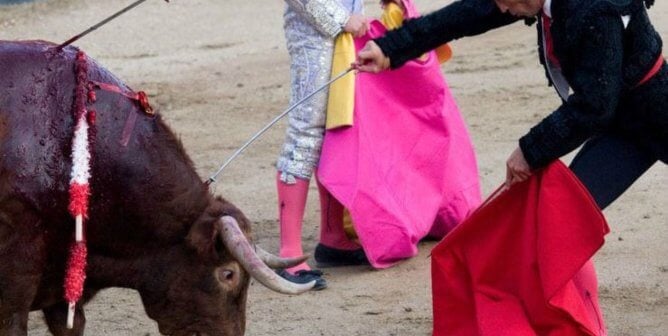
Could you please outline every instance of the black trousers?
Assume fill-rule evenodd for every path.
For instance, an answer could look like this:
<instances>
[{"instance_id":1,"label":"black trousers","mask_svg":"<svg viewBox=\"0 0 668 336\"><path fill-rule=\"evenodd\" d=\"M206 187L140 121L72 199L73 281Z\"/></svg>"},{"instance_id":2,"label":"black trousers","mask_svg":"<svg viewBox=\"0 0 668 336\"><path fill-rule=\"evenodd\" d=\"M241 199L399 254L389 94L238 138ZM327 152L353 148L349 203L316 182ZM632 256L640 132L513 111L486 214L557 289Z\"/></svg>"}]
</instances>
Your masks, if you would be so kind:
<instances>
[{"instance_id":1,"label":"black trousers","mask_svg":"<svg viewBox=\"0 0 668 336\"><path fill-rule=\"evenodd\" d=\"M590 192L600 208L604 209L622 194L644 173L658 160L657 156L645 148L622 138L608 135L603 135L589 140L577 154L571 163L570 168Z\"/></svg>"}]
</instances>

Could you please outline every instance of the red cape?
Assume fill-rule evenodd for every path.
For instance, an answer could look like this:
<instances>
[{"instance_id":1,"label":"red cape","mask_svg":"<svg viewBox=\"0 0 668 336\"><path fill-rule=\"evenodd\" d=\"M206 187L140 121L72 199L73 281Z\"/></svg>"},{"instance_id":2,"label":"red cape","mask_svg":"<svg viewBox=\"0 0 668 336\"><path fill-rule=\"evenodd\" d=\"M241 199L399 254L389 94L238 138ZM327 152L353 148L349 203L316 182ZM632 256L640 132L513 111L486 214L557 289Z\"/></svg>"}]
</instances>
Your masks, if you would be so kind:
<instances>
[{"instance_id":1,"label":"red cape","mask_svg":"<svg viewBox=\"0 0 668 336\"><path fill-rule=\"evenodd\" d=\"M529 181L516 185L487 202L447 236L432 252L432 269L434 317L434 336L541 335L559 336L582 335L605 335L606 331L598 304L596 275L590 259L604 243L604 236L609 230L603 215L585 188L566 166L557 161L534 175Z\"/></svg>"}]
</instances>

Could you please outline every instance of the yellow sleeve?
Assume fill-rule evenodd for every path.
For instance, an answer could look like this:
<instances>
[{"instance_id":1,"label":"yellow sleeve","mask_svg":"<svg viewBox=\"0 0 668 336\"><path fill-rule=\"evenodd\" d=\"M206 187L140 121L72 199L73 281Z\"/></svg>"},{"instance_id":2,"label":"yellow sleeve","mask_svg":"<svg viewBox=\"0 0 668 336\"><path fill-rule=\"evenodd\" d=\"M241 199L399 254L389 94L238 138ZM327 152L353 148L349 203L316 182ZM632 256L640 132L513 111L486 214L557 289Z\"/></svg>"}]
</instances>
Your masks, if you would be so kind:
<instances>
[{"instance_id":1,"label":"yellow sleeve","mask_svg":"<svg viewBox=\"0 0 668 336\"><path fill-rule=\"evenodd\" d=\"M452 51L451 47L447 44L443 44L435 49L436 54L438 59L441 64L446 62L451 59L453 54Z\"/></svg>"},{"instance_id":2,"label":"yellow sleeve","mask_svg":"<svg viewBox=\"0 0 668 336\"><path fill-rule=\"evenodd\" d=\"M386 5L381 16L380 20L388 30L392 30L398 28L403 24L404 18L404 14L402 8L393 2Z\"/></svg>"},{"instance_id":3,"label":"yellow sleeve","mask_svg":"<svg viewBox=\"0 0 668 336\"><path fill-rule=\"evenodd\" d=\"M391 2L385 6L384 10L381 16L381 21L389 31L398 28L403 24L404 18L404 13L400 6L395 3ZM439 63L443 63L451 59L452 55L452 49L447 43L436 48L435 50Z\"/></svg>"}]
</instances>

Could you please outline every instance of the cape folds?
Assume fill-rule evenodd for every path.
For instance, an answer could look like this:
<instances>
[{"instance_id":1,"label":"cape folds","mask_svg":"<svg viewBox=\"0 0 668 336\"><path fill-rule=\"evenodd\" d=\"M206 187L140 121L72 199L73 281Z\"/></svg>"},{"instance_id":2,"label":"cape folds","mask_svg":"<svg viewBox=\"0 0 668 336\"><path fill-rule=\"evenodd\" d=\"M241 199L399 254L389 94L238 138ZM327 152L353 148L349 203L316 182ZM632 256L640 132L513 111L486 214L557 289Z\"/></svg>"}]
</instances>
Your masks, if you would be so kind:
<instances>
[{"instance_id":1,"label":"cape folds","mask_svg":"<svg viewBox=\"0 0 668 336\"><path fill-rule=\"evenodd\" d=\"M434 336L531 336L540 335L563 336L604 336L606 332L598 301L596 276L591 258L604 242L604 237L609 231L606 221L590 195L568 168L558 160L535 174L530 180L514 186L490 200L450 233L432 252L432 270L434 318Z\"/></svg>"},{"instance_id":2,"label":"cape folds","mask_svg":"<svg viewBox=\"0 0 668 336\"><path fill-rule=\"evenodd\" d=\"M480 203L480 194L477 165L471 141L463 119L442 75L436 54L430 51L424 59L408 62L403 68L374 75L361 73L356 76L354 114L354 125L328 130L325 136L318 171L319 180L350 212L356 232L372 266L376 268L390 267L401 260L417 255L417 243L427 235L440 238L461 221ZM369 34L355 40L356 48L361 49L369 39L384 34L387 29L378 21L371 21Z\"/></svg>"}]
</instances>

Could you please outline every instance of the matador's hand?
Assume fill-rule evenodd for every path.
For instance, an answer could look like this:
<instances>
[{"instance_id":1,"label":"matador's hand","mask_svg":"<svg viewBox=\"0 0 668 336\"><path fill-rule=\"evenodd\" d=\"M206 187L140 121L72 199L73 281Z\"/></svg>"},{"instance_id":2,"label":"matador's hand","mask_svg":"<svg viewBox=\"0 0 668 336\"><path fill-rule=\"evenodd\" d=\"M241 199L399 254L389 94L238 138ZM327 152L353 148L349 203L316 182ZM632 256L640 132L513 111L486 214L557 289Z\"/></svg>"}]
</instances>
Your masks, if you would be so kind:
<instances>
[{"instance_id":1,"label":"matador's hand","mask_svg":"<svg viewBox=\"0 0 668 336\"><path fill-rule=\"evenodd\" d=\"M348 20L344 27L344 31L347 32L352 33L354 37L360 37L367 33L369 27L369 23L367 19L362 15L356 14L352 14Z\"/></svg>"},{"instance_id":2,"label":"matador's hand","mask_svg":"<svg viewBox=\"0 0 668 336\"><path fill-rule=\"evenodd\" d=\"M368 41L362 50L358 51L357 60L352 66L357 70L365 72L370 72L377 73L384 70L388 69L390 66L390 59L384 55L382 51L378 45L373 41Z\"/></svg>"},{"instance_id":3,"label":"matador's hand","mask_svg":"<svg viewBox=\"0 0 668 336\"><path fill-rule=\"evenodd\" d=\"M508 159L506 164L507 168L506 181L505 183L507 188L513 185L513 184L527 180L532 174L531 168L527 162L520 148L518 146L513 152Z\"/></svg>"}]
</instances>

